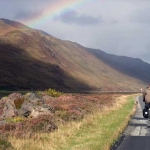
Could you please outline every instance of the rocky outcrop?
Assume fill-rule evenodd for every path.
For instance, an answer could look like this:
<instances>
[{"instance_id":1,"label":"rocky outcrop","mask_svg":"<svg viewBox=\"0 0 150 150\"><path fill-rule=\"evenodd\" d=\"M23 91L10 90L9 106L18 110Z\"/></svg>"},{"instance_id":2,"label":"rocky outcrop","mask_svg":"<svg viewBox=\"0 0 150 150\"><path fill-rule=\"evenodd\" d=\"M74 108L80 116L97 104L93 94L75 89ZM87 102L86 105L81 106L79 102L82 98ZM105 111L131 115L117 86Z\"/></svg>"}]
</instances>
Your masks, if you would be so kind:
<instances>
[{"instance_id":1,"label":"rocky outcrop","mask_svg":"<svg viewBox=\"0 0 150 150\"><path fill-rule=\"evenodd\" d=\"M24 137L25 135L24 131L26 131L26 135L30 134L30 136L36 132L52 132L57 129L58 129L54 115L55 111L53 107L51 107L49 103L48 105L48 100L50 101L55 99L45 93L43 94L45 95L39 95L36 93L28 93L24 95L23 95L19 93L13 93L8 96L1 99L0 102L0 134L4 134L2 135L7 136L11 133L9 132L14 133L15 136Z\"/></svg>"},{"instance_id":2,"label":"rocky outcrop","mask_svg":"<svg viewBox=\"0 0 150 150\"><path fill-rule=\"evenodd\" d=\"M43 97L38 95L39 94L33 93L28 93L24 95L23 95L19 93L14 93L12 94L11 94L7 97L6 97L1 100L5 101L5 102L2 114L0 115L0 119L3 120L14 117L19 116L25 117L36 118L41 115L47 115L52 114L56 111L51 106L47 105ZM50 96L46 96L49 97L50 99Z\"/></svg>"}]
</instances>

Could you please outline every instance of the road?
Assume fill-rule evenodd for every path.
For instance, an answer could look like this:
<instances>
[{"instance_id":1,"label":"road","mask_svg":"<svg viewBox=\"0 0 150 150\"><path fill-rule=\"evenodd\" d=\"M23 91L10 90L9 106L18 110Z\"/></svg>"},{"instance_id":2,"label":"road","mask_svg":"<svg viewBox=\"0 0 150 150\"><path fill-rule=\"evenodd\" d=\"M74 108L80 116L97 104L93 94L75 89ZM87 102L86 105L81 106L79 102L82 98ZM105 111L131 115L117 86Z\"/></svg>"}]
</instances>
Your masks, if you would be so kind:
<instances>
[{"instance_id":1,"label":"road","mask_svg":"<svg viewBox=\"0 0 150 150\"><path fill-rule=\"evenodd\" d=\"M123 133L119 141L113 146L112 150L150 150L150 127L147 126L150 122L148 119L143 118L142 111L142 110L144 106L144 102L143 104L142 97L140 96L136 98L137 103L138 101L136 113L135 114L131 120L128 126Z\"/></svg>"}]
</instances>

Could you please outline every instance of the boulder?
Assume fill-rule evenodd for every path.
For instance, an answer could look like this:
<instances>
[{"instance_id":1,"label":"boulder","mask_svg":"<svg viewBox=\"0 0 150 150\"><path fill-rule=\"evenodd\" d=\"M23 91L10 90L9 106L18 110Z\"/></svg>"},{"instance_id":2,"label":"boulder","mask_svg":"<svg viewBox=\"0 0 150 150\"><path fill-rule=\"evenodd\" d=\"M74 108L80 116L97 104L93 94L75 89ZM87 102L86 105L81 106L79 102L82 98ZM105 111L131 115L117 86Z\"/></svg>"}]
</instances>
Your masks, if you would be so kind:
<instances>
[{"instance_id":1,"label":"boulder","mask_svg":"<svg viewBox=\"0 0 150 150\"><path fill-rule=\"evenodd\" d=\"M8 100L5 105L3 111L2 116L1 114L1 119L11 118L17 116L18 116L17 109L15 107L14 103L9 100Z\"/></svg>"},{"instance_id":2,"label":"boulder","mask_svg":"<svg viewBox=\"0 0 150 150\"><path fill-rule=\"evenodd\" d=\"M15 100L16 99L22 99L23 98L22 94L18 93L13 93L8 96L9 98L9 99Z\"/></svg>"},{"instance_id":3,"label":"boulder","mask_svg":"<svg viewBox=\"0 0 150 150\"><path fill-rule=\"evenodd\" d=\"M33 93L27 93L25 96L27 99L32 100L38 97L37 94Z\"/></svg>"},{"instance_id":4,"label":"boulder","mask_svg":"<svg viewBox=\"0 0 150 150\"><path fill-rule=\"evenodd\" d=\"M33 109L30 114L29 117L34 118L36 118L41 115L47 115L51 114L51 112L48 108L40 107L41 106L34 108Z\"/></svg>"},{"instance_id":5,"label":"boulder","mask_svg":"<svg viewBox=\"0 0 150 150\"><path fill-rule=\"evenodd\" d=\"M5 111L4 111L2 115L2 118L6 118L4 119L9 118L10 118L18 116L17 111L14 109L9 109Z\"/></svg>"},{"instance_id":6,"label":"boulder","mask_svg":"<svg viewBox=\"0 0 150 150\"><path fill-rule=\"evenodd\" d=\"M44 104L44 102L43 98L38 96L36 93L27 93L24 97L26 100L27 101L35 105L40 105Z\"/></svg>"},{"instance_id":7,"label":"boulder","mask_svg":"<svg viewBox=\"0 0 150 150\"><path fill-rule=\"evenodd\" d=\"M21 110L28 111L30 111L30 113L35 106L36 108L36 106L29 102L24 102L21 107Z\"/></svg>"}]
</instances>

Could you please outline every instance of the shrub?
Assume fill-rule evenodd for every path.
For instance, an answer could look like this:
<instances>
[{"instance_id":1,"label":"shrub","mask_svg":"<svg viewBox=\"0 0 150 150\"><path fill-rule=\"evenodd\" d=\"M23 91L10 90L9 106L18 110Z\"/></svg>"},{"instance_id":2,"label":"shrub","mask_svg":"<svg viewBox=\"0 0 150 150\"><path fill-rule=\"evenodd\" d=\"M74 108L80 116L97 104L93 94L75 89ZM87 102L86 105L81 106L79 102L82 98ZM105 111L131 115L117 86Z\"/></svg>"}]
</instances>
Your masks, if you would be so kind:
<instances>
[{"instance_id":1,"label":"shrub","mask_svg":"<svg viewBox=\"0 0 150 150\"><path fill-rule=\"evenodd\" d=\"M54 90L56 89L51 89L51 88L47 90L46 89L46 93L51 96L54 97L58 97L62 95L64 93Z\"/></svg>"},{"instance_id":2,"label":"shrub","mask_svg":"<svg viewBox=\"0 0 150 150\"><path fill-rule=\"evenodd\" d=\"M10 118L9 118L5 120L9 123L15 123L22 122L26 120L26 118L20 116L16 116L18 117Z\"/></svg>"},{"instance_id":3,"label":"shrub","mask_svg":"<svg viewBox=\"0 0 150 150\"><path fill-rule=\"evenodd\" d=\"M20 109L24 101L24 98L18 98L14 100L14 102L16 109Z\"/></svg>"},{"instance_id":4,"label":"shrub","mask_svg":"<svg viewBox=\"0 0 150 150\"><path fill-rule=\"evenodd\" d=\"M41 97L42 96L42 92L41 91L37 91L36 93L38 97Z\"/></svg>"}]
</instances>

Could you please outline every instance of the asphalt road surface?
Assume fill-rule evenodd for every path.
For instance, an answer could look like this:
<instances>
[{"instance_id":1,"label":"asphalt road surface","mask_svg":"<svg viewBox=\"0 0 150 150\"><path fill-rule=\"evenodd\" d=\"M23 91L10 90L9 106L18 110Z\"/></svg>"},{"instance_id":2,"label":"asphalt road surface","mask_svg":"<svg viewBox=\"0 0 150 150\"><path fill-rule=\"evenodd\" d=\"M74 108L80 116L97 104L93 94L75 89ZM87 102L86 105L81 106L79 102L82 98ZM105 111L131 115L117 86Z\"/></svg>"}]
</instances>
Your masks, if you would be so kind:
<instances>
[{"instance_id":1,"label":"asphalt road surface","mask_svg":"<svg viewBox=\"0 0 150 150\"><path fill-rule=\"evenodd\" d=\"M142 112L142 108L143 110L145 104L142 100L142 98L143 97L139 96L137 98L136 96L137 106L137 110L135 114L131 120L128 126L123 133L119 141L113 146L112 150L150 150L150 126L147 125L150 125L150 121L148 121L148 119L143 118Z\"/></svg>"}]
</instances>

